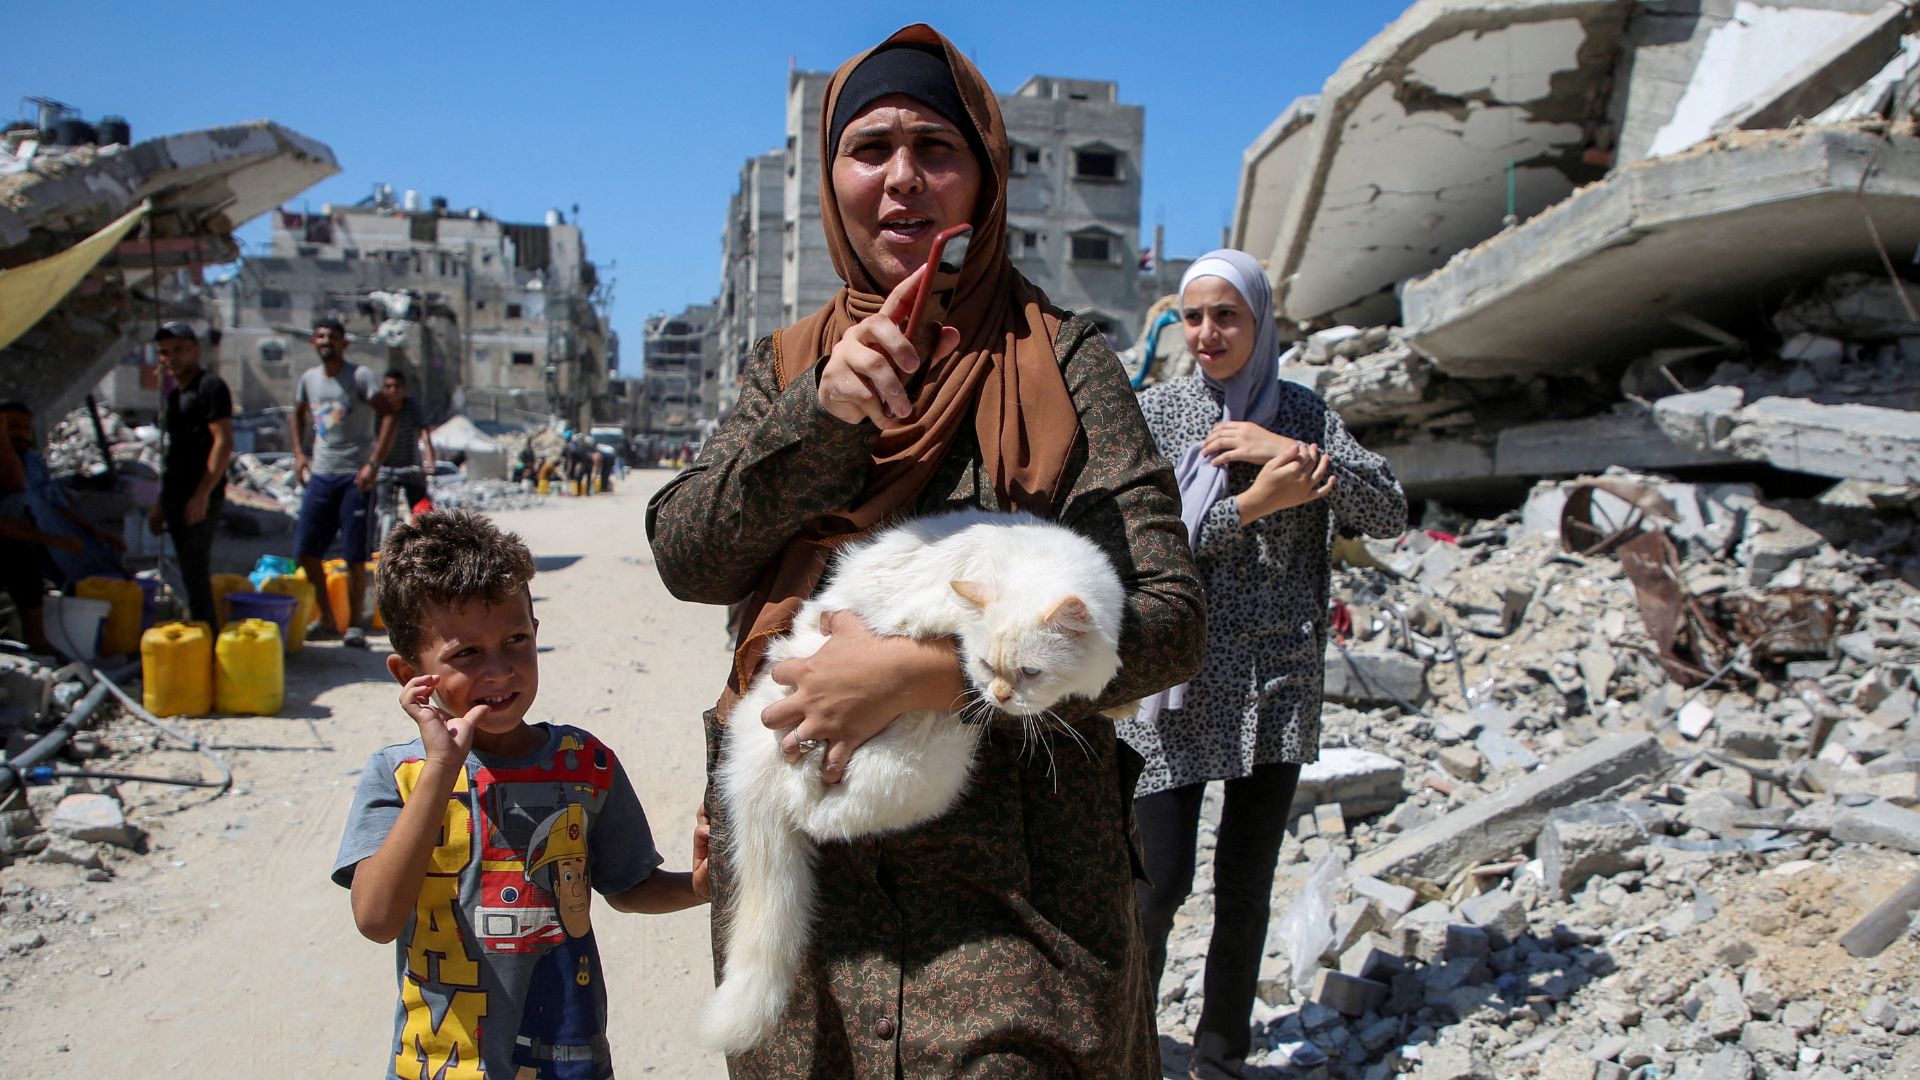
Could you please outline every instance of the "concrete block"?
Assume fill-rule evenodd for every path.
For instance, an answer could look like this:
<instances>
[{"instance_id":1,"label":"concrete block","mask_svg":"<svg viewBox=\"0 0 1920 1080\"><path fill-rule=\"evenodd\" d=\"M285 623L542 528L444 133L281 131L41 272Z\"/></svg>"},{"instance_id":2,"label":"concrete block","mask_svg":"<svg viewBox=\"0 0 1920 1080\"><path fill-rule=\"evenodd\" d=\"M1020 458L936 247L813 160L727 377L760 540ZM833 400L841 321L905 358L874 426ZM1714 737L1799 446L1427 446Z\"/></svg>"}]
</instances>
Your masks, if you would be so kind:
<instances>
[{"instance_id":1,"label":"concrete block","mask_svg":"<svg viewBox=\"0 0 1920 1080\"><path fill-rule=\"evenodd\" d=\"M1417 895L1413 890L1369 877L1358 877L1347 882L1348 886L1355 895L1367 898L1378 908L1385 923L1395 922L1412 910L1418 902Z\"/></svg>"},{"instance_id":2,"label":"concrete block","mask_svg":"<svg viewBox=\"0 0 1920 1080\"><path fill-rule=\"evenodd\" d=\"M1400 804L1403 799L1404 766L1398 761L1383 754L1352 748L1329 748L1321 751L1317 760L1302 767L1294 802L1297 807L1309 807L1324 803L1339 803L1344 816L1360 817L1383 812Z\"/></svg>"},{"instance_id":3,"label":"concrete block","mask_svg":"<svg viewBox=\"0 0 1920 1080\"><path fill-rule=\"evenodd\" d=\"M142 838L142 832L126 822L123 810L118 800L103 794L73 794L65 797L59 802L48 823L49 831L89 843L102 842L125 848L136 848Z\"/></svg>"},{"instance_id":4,"label":"concrete block","mask_svg":"<svg viewBox=\"0 0 1920 1080\"><path fill-rule=\"evenodd\" d=\"M1359 899L1336 908L1334 920L1334 934L1330 948L1331 959L1339 957L1364 936L1386 928L1371 900Z\"/></svg>"},{"instance_id":5,"label":"concrete block","mask_svg":"<svg viewBox=\"0 0 1920 1080\"><path fill-rule=\"evenodd\" d=\"M1689 740L1698 740L1711 725L1714 719L1714 710L1703 701L1696 699L1689 702L1681 708L1675 722L1677 730Z\"/></svg>"},{"instance_id":6,"label":"concrete block","mask_svg":"<svg viewBox=\"0 0 1920 1080\"><path fill-rule=\"evenodd\" d=\"M1535 849L1540 860L1545 885L1555 898L1564 900L1594 876L1605 877L1643 867L1648 817L1619 803L1602 803L1563 808L1550 814L1542 828Z\"/></svg>"},{"instance_id":7,"label":"concrete block","mask_svg":"<svg viewBox=\"0 0 1920 1080\"><path fill-rule=\"evenodd\" d=\"M1525 906L1511 891L1498 889L1471 898L1460 904L1459 911L1469 922L1487 932L1494 948L1502 948L1526 936L1528 922Z\"/></svg>"},{"instance_id":8,"label":"concrete block","mask_svg":"<svg viewBox=\"0 0 1920 1080\"><path fill-rule=\"evenodd\" d=\"M1321 969L1316 977L1312 992L1313 1000L1346 1016L1359 1017L1373 1011L1386 1000L1389 990L1387 985L1370 979L1362 978L1329 969Z\"/></svg>"},{"instance_id":9,"label":"concrete block","mask_svg":"<svg viewBox=\"0 0 1920 1080\"><path fill-rule=\"evenodd\" d=\"M1884 801L1876 801L1863 806L1843 808L1835 817L1831 834L1838 841L1870 843L1920 855L1920 812L1904 809Z\"/></svg>"},{"instance_id":10,"label":"concrete block","mask_svg":"<svg viewBox=\"0 0 1920 1080\"><path fill-rule=\"evenodd\" d=\"M1416 706L1426 697L1426 663L1398 651L1349 649L1345 651L1330 647L1324 658L1323 695L1326 699L1353 705L1395 705L1394 694Z\"/></svg>"},{"instance_id":11,"label":"concrete block","mask_svg":"<svg viewBox=\"0 0 1920 1080\"><path fill-rule=\"evenodd\" d=\"M1475 739L1475 748L1483 756L1488 771L1497 772L1510 768L1530 770L1538 766L1539 758L1510 734L1488 727L1483 729Z\"/></svg>"},{"instance_id":12,"label":"concrete block","mask_svg":"<svg viewBox=\"0 0 1920 1080\"><path fill-rule=\"evenodd\" d=\"M1602 737L1493 792L1360 856L1349 866L1348 880L1363 876L1447 880L1468 865L1495 860L1531 847L1551 810L1594 798L1666 767L1667 754L1651 733L1624 733Z\"/></svg>"},{"instance_id":13,"label":"concrete block","mask_svg":"<svg viewBox=\"0 0 1920 1080\"><path fill-rule=\"evenodd\" d=\"M1447 747L1440 750L1435 756L1437 763L1448 773L1459 779L1476 782L1482 778L1484 770L1483 759L1478 751L1465 747Z\"/></svg>"},{"instance_id":14,"label":"concrete block","mask_svg":"<svg viewBox=\"0 0 1920 1080\"><path fill-rule=\"evenodd\" d=\"M1327 837L1344 837L1347 832L1347 826L1340 804L1336 802L1322 802L1315 805L1313 811L1317 835Z\"/></svg>"},{"instance_id":15,"label":"concrete block","mask_svg":"<svg viewBox=\"0 0 1920 1080\"><path fill-rule=\"evenodd\" d=\"M1405 968L1405 960L1389 940L1376 933L1369 933L1362 937L1341 954L1339 968L1345 974L1386 982Z\"/></svg>"}]
</instances>

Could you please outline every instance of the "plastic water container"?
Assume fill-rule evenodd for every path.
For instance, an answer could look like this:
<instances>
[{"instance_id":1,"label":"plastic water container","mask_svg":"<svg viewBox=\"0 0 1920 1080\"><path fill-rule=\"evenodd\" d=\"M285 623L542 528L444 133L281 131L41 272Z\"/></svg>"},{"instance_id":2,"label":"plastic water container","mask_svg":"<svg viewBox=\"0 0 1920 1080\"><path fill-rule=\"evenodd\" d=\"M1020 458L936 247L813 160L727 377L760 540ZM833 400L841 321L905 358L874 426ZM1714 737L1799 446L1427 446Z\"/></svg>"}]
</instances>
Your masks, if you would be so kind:
<instances>
[{"instance_id":1,"label":"plastic water container","mask_svg":"<svg viewBox=\"0 0 1920 1080\"><path fill-rule=\"evenodd\" d=\"M254 569L248 576L253 588L262 590L264 583L274 578L294 573L297 568L297 563L289 557L274 555L264 555L259 558Z\"/></svg>"},{"instance_id":2,"label":"plastic water container","mask_svg":"<svg viewBox=\"0 0 1920 1080\"><path fill-rule=\"evenodd\" d=\"M298 652L304 645L307 626L314 620L317 607L313 585L302 575L289 573L268 580L259 591L291 596L298 600L298 606L283 639L285 651L289 653Z\"/></svg>"},{"instance_id":3,"label":"plastic water container","mask_svg":"<svg viewBox=\"0 0 1920 1080\"><path fill-rule=\"evenodd\" d=\"M343 562L337 569L330 565L326 571L325 584L333 615L333 624L336 632L344 633L347 627L350 614L349 599L349 582L350 574Z\"/></svg>"},{"instance_id":4,"label":"plastic water container","mask_svg":"<svg viewBox=\"0 0 1920 1080\"><path fill-rule=\"evenodd\" d=\"M383 631L385 627L377 602L378 560L377 556L365 563L367 593L363 609L371 613L371 628L375 631Z\"/></svg>"},{"instance_id":5,"label":"plastic water container","mask_svg":"<svg viewBox=\"0 0 1920 1080\"><path fill-rule=\"evenodd\" d=\"M158 716L205 716L212 710L214 698L213 669L213 643L206 625L171 622L153 627L142 636L140 645L143 679L142 702L146 710Z\"/></svg>"},{"instance_id":6,"label":"plastic water container","mask_svg":"<svg viewBox=\"0 0 1920 1080\"><path fill-rule=\"evenodd\" d=\"M142 592L142 624L143 631L159 622L158 612L160 599L165 588L164 583L157 577L137 576L135 580Z\"/></svg>"},{"instance_id":7,"label":"plastic water container","mask_svg":"<svg viewBox=\"0 0 1920 1080\"><path fill-rule=\"evenodd\" d=\"M291 595L248 591L228 594L228 604L231 616L229 623L252 620L273 622L280 630L283 641L300 609L300 598Z\"/></svg>"},{"instance_id":8,"label":"plastic water container","mask_svg":"<svg viewBox=\"0 0 1920 1080\"><path fill-rule=\"evenodd\" d=\"M216 574L211 576L211 584L217 618L221 626L232 620L227 603L227 597L232 593L257 591L255 586L247 575L233 574Z\"/></svg>"},{"instance_id":9,"label":"plastic water container","mask_svg":"<svg viewBox=\"0 0 1920 1080\"><path fill-rule=\"evenodd\" d=\"M90 577L78 581L73 592L79 598L105 600L111 604L111 610L102 633L101 650L104 655L118 655L132 653L141 649L141 626L144 597L140 584L130 580L102 577Z\"/></svg>"},{"instance_id":10,"label":"plastic water container","mask_svg":"<svg viewBox=\"0 0 1920 1080\"><path fill-rule=\"evenodd\" d=\"M93 661L101 655L101 641L104 625L112 610L110 601L50 594L44 599L43 614L44 632L53 646L62 653L76 661Z\"/></svg>"},{"instance_id":11,"label":"plastic water container","mask_svg":"<svg viewBox=\"0 0 1920 1080\"><path fill-rule=\"evenodd\" d=\"M281 710L284 694L284 650L279 624L264 619L248 618L230 623L220 634L215 647L215 706L219 712L231 714L276 715ZM291 597L273 596L294 605L298 602Z\"/></svg>"}]
</instances>

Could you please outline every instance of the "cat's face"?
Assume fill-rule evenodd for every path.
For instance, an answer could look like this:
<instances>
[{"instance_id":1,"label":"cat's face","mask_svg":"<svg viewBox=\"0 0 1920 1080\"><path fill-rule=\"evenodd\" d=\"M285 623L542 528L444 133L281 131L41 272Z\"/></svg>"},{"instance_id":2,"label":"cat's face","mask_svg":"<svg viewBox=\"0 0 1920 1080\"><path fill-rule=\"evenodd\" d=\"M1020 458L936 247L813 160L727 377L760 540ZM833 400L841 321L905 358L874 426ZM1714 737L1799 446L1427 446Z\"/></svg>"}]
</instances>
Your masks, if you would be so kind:
<instances>
[{"instance_id":1,"label":"cat's face","mask_svg":"<svg viewBox=\"0 0 1920 1080\"><path fill-rule=\"evenodd\" d=\"M1074 596L1060 599L1038 612L1017 610L1019 597L1001 603L981 589L966 582L954 582L955 592L979 614L960 634L962 658L968 680L982 702L1013 716L1035 716L1052 708L1067 696L1089 693L1092 629L1084 604ZM1110 670L1091 683L1096 691L1111 674Z\"/></svg>"}]
</instances>

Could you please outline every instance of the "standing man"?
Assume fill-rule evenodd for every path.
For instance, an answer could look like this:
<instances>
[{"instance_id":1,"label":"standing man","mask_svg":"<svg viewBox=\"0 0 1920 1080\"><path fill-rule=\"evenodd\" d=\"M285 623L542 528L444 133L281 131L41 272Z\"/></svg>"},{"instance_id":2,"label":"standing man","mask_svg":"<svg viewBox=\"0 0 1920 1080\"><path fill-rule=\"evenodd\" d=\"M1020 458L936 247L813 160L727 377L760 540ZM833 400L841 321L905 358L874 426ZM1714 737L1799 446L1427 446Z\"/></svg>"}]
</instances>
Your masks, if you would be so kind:
<instances>
[{"instance_id":1,"label":"standing man","mask_svg":"<svg viewBox=\"0 0 1920 1080\"><path fill-rule=\"evenodd\" d=\"M382 423L393 425L389 452L380 460L383 468L382 484L398 484L405 492L406 520L411 520L413 507L428 497L428 476L433 472L436 463L425 416L418 402L408 397L405 373L399 368L388 369L382 380L382 391L393 411ZM389 496L384 490L379 494L382 501Z\"/></svg>"},{"instance_id":2,"label":"standing man","mask_svg":"<svg viewBox=\"0 0 1920 1080\"><path fill-rule=\"evenodd\" d=\"M303 372L296 389L294 408L289 420L296 478L306 482L295 538L297 560L315 589L318 621L308 629L308 640L333 636L336 619L326 584L323 558L338 534L349 573L349 619L342 641L351 647L366 648L363 618L369 531L369 498L377 478L378 463L387 455L393 436L393 425L375 423L393 410L371 370L346 361L347 337L341 320L328 314L314 320L311 341L321 364ZM307 449L311 426L311 452Z\"/></svg>"},{"instance_id":3,"label":"standing man","mask_svg":"<svg viewBox=\"0 0 1920 1080\"><path fill-rule=\"evenodd\" d=\"M195 330L178 321L163 324L155 335L156 351L173 384L166 396L163 422L168 441L163 462L161 494L149 517L154 533L171 533L193 619L219 629L209 572L215 523L223 505L227 471L232 449L232 398L224 379L200 367L201 351Z\"/></svg>"}]
</instances>

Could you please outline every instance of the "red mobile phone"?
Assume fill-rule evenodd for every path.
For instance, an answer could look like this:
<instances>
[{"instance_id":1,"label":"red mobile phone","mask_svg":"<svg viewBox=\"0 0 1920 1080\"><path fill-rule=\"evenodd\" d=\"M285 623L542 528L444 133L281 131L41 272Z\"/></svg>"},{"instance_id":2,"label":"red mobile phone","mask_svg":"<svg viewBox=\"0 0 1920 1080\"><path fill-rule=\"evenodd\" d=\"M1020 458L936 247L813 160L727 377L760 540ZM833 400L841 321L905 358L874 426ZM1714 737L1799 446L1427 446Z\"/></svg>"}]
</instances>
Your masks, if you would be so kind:
<instances>
[{"instance_id":1,"label":"red mobile phone","mask_svg":"<svg viewBox=\"0 0 1920 1080\"><path fill-rule=\"evenodd\" d=\"M917 325L926 299L931 290L932 281L936 275L957 273L967 254L972 228L970 224L962 223L944 230L936 235L927 260L934 270L922 276L906 317L898 326L910 338Z\"/></svg>"}]
</instances>

